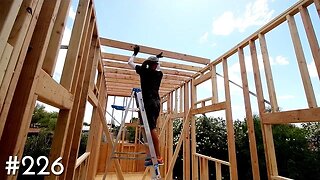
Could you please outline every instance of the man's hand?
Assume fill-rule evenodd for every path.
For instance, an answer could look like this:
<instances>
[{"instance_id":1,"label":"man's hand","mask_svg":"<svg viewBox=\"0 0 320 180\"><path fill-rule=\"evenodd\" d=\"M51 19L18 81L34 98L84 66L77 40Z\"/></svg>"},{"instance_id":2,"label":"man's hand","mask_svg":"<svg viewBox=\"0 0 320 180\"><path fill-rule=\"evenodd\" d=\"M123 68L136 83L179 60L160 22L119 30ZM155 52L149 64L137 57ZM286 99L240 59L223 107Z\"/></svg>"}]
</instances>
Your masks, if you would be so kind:
<instances>
[{"instance_id":1,"label":"man's hand","mask_svg":"<svg viewBox=\"0 0 320 180\"><path fill-rule=\"evenodd\" d=\"M140 49L141 48L137 45L135 45L133 49L134 51L133 55L136 56L138 53Z\"/></svg>"},{"instance_id":2,"label":"man's hand","mask_svg":"<svg viewBox=\"0 0 320 180\"><path fill-rule=\"evenodd\" d=\"M157 55L155 56L158 58L162 58L163 57L162 54L164 52L162 52Z\"/></svg>"}]
</instances>

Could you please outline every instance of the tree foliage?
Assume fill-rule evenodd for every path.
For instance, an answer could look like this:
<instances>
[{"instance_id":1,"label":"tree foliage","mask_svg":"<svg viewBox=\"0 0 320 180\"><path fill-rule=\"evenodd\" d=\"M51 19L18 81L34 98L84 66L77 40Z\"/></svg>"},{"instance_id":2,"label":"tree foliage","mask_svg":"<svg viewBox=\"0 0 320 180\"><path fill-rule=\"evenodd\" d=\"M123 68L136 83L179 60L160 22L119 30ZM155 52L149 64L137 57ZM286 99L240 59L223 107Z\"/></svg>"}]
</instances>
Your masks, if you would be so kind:
<instances>
[{"instance_id":1,"label":"tree foliage","mask_svg":"<svg viewBox=\"0 0 320 180\"><path fill-rule=\"evenodd\" d=\"M273 135L275 147L279 175L295 179L303 180L312 179L319 179L320 175L320 154L319 150L320 138L320 123L305 123L300 126L290 125L273 125ZM226 123L224 119L201 116L196 119L196 129L197 151L198 153L202 154L223 160L228 161L228 151L227 138ZM234 125L238 173L239 179L247 180L248 179L253 179L252 175L249 143L248 130L246 120L235 120ZM258 157L261 180L267 180L267 173L264 152L264 147L260 121L259 116L255 115L253 117L255 129L255 134ZM182 175L182 155L179 155L177 162L180 165L176 165L174 172L174 177L179 177L176 179L181 179ZM181 122L177 121L174 125L174 141L177 142L181 129ZM209 163L209 171L210 179L215 179L215 172L214 163ZM222 168L222 173L225 179L229 179L229 168Z\"/></svg>"}]
</instances>

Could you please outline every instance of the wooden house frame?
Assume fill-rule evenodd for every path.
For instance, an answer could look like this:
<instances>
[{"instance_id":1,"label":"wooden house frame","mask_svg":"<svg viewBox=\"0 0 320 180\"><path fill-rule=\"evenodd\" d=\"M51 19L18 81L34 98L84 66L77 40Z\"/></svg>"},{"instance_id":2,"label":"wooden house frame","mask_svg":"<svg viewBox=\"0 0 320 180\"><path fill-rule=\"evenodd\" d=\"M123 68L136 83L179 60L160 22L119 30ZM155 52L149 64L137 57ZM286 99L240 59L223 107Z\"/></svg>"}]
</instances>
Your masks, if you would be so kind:
<instances>
[{"instance_id":1,"label":"wooden house frame","mask_svg":"<svg viewBox=\"0 0 320 180\"><path fill-rule=\"evenodd\" d=\"M139 78L127 65L128 56L103 52L102 46L132 51L134 44L100 37L98 32L93 0L80 0L69 44L60 83L52 79L61 45L61 41L71 0L2 0L0 8L0 160L0 179L17 179L12 175L8 176L3 162L7 161L9 156L17 156L21 160L36 99L60 109L49 158L50 165L61 156L65 171L61 176L50 175L45 179L94 179L98 173L99 160L102 154L108 156L111 152L101 150L101 140L104 133L110 147L113 143L106 120L106 110L108 98L112 96L128 97L132 87L139 87ZM235 55L240 63L242 84L236 84L242 88L249 136L253 179L260 180L259 167L252 115L252 106L245 61L244 48L249 48L252 61L253 73L264 144L268 178L274 180L285 180L290 178L282 177L278 172L271 125L320 121L320 109L317 104L300 38L294 16L301 16L302 22L319 78L320 80L320 52L315 30L308 12L308 7L315 7L320 19L320 0L301 0L277 17L221 56L213 60L140 45L142 53L153 55L163 52L164 57L173 59L177 62L190 62L195 65L187 65L183 63L162 62L164 76L160 91L162 103L166 103L167 111L161 113L159 124L161 146L161 151L166 163L161 169L162 176L166 179L172 179L173 168L180 149L183 148L183 179L209 179L208 161L215 161L216 179L222 179L221 166L228 166L231 179L237 180L238 176L233 123L230 86L228 58ZM279 112L276 92L268 52L268 45L265 36L283 23L288 26L301 77L308 106L307 108ZM207 113L224 110L226 118L229 160L222 160L200 154L196 150L196 138L195 115ZM87 100L93 107L90 131L86 152L81 157L77 157L86 105ZM205 99L197 99L197 89L204 81L211 81L212 89L212 96ZM178 118L183 119L183 124L181 134L175 149L173 149L173 121ZM224 100L218 98L217 75L223 76L224 81ZM124 179L122 168L118 160L112 160L118 179ZM262 53L264 67L263 71L259 67L257 51ZM269 101L262 87L261 78L265 78ZM222 66L223 74L217 74L217 66ZM270 100L271 112L266 112L266 105ZM137 63L142 63L144 59L137 58Z\"/></svg>"}]
</instances>

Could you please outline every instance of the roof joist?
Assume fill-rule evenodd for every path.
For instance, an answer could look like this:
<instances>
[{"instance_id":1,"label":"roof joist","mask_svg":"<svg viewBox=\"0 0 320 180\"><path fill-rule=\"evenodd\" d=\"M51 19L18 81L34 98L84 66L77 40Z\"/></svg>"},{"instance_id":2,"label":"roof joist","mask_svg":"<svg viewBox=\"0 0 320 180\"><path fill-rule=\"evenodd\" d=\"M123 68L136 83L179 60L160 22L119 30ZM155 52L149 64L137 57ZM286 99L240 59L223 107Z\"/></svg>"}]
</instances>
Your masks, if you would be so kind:
<instances>
[{"instance_id":1,"label":"roof joist","mask_svg":"<svg viewBox=\"0 0 320 180\"><path fill-rule=\"evenodd\" d=\"M105 72L108 73L115 73L125 75L135 75L137 76L136 72L133 70L128 70L113 68L105 68ZM182 76L177 76L168 74L164 74L163 77L163 79L175 80L182 81L186 81L190 78Z\"/></svg>"},{"instance_id":2,"label":"roof joist","mask_svg":"<svg viewBox=\"0 0 320 180\"><path fill-rule=\"evenodd\" d=\"M140 87L140 81L138 80L134 80L122 79L110 78L106 78L106 83L108 87L109 83L128 84L133 85L135 87ZM178 88L181 85L168 84L164 82L166 81L162 81L161 86L162 87L164 87L174 89Z\"/></svg>"},{"instance_id":3,"label":"roof joist","mask_svg":"<svg viewBox=\"0 0 320 180\"><path fill-rule=\"evenodd\" d=\"M163 57L171 58L173 59L185 61L190 62L197 63L205 65L209 64L210 60L206 58L198 57L190 55L179 53L173 52L155 48L139 45L140 47L140 52L143 53L154 55L156 55L160 53L161 52L163 52ZM119 41L105 38L100 38L100 41L101 45L110 47L117 48L125 50L129 50L132 51L135 44L124 42Z\"/></svg>"},{"instance_id":4,"label":"roof joist","mask_svg":"<svg viewBox=\"0 0 320 180\"><path fill-rule=\"evenodd\" d=\"M204 67L195 66L191 65L187 65L183 64L175 63L160 61L161 67L171 68L179 70L183 70L190 71L198 72ZM117 60L115 61L127 62L130 57L128 56L120 55L109 53L102 53L102 59ZM146 59L136 57L135 60L136 63L142 64L145 60Z\"/></svg>"},{"instance_id":5,"label":"roof joist","mask_svg":"<svg viewBox=\"0 0 320 180\"><path fill-rule=\"evenodd\" d=\"M122 79L133 80L138 81L141 79L138 76L134 75L126 75L114 73L105 73L106 78ZM164 83L169 84L176 85L180 85L185 82L184 81L180 81L174 80L163 79L161 83L162 84Z\"/></svg>"},{"instance_id":6,"label":"roof joist","mask_svg":"<svg viewBox=\"0 0 320 180\"><path fill-rule=\"evenodd\" d=\"M131 70L130 66L126 63L115 62L104 60L103 63L105 67L111 67L116 68L127 69ZM179 76L192 77L194 73L180 71L176 70L162 69L160 70L165 74L167 74Z\"/></svg>"}]
</instances>

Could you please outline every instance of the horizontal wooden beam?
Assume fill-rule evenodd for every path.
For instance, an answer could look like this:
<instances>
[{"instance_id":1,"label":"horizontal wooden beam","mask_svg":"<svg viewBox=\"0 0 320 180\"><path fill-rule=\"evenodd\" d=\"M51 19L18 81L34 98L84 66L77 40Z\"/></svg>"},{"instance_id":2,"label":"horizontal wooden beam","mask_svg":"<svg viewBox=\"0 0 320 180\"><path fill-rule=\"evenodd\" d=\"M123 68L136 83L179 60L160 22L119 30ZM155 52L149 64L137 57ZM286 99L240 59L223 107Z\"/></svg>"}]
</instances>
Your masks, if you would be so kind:
<instances>
[{"instance_id":1,"label":"horizontal wooden beam","mask_svg":"<svg viewBox=\"0 0 320 180\"><path fill-rule=\"evenodd\" d=\"M91 88L88 92L88 100L91 104L93 107L99 106L98 105L98 100L95 94L94 94L92 89Z\"/></svg>"},{"instance_id":2,"label":"horizontal wooden beam","mask_svg":"<svg viewBox=\"0 0 320 180\"><path fill-rule=\"evenodd\" d=\"M184 112L179 112L181 113L176 113L172 114L171 119L184 118Z\"/></svg>"},{"instance_id":3,"label":"horizontal wooden beam","mask_svg":"<svg viewBox=\"0 0 320 180\"><path fill-rule=\"evenodd\" d=\"M282 176L271 176L271 179L274 180L292 180L294 179L284 177Z\"/></svg>"},{"instance_id":4,"label":"horizontal wooden beam","mask_svg":"<svg viewBox=\"0 0 320 180\"><path fill-rule=\"evenodd\" d=\"M221 103L214 104L207 106L206 106L199 108L192 109L191 112L193 115L200 114L209 113L207 112L212 112L216 111L223 110L226 108L226 103L224 102L219 102Z\"/></svg>"},{"instance_id":5,"label":"horizontal wooden beam","mask_svg":"<svg viewBox=\"0 0 320 180\"><path fill-rule=\"evenodd\" d=\"M35 92L38 96L38 100L39 100L45 103L56 107L62 109L71 109L74 100L74 96L67 90L61 85L52 79L51 76L41 69L39 76L39 80L37 84L36 92Z\"/></svg>"},{"instance_id":6,"label":"horizontal wooden beam","mask_svg":"<svg viewBox=\"0 0 320 180\"><path fill-rule=\"evenodd\" d=\"M205 81L210 79L211 77L211 72L209 72L205 74L196 79L195 78L194 85L198 85L204 82Z\"/></svg>"},{"instance_id":7,"label":"horizontal wooden beam","mask_svg":"<svg viewBox=\"0 0 320 180\"><path fill-rule=\"evenodd\" d=\"M138 75L125 75L114 73L105 73L105 77L108 79L109 78L124 79L131 80L140 81L140 77L139 79ZM173 80L163 79L161 82L161 84L165 83L175 85L180 85L185 82L183 81L179 81Z\"/></svg>"},{"instance_id":8,"label":"horizontal wooden beam","mask_svg":"<svg viewBox=\"0 0 320 180\"><path fill-rule=\"evenodd\" d=\"M190 65L181 64L177 63L174 63L162 61L160 63L161 67L171 68L179 70L179 69L184 70L198 72L202 69L202 67ZM123 62L128 62L129 56L115 54L109 53L102 53L102 58L105 59L115 60ZM135 63L137 63L142 64L145 60L146 59L136 57L135 59Z\"/></svg>"},{"instance_id":9,"label":"horizontal wooden beam","mask_svg":"<svg viewBox=\"0 0 320 180\"><path fill-rule=\"evenodd\" d=\"M131 95L131 91L106 91L107 95L109 96L113 96L126 97L130 97ZM165 94L162 93L160 93L160 97L161 97Z\"/></svg>"},{"instance_id":10,"label":"horizontal wooden beam","mask_svg":"<svg viewBox=\"0 0 320 180\"><path fill-rule=\"evenodd\" d=\"M110 87L109 85L109 87L107 86L106 90L109 91L119 91L117 90L122 91L132 91L132 88L122 87L118 86L114 86ZM166 93L170 92L170 90L160 89L158 90L161 92L165 92Z\"/></svg>"},{"instance_id":11,"label":"horizontal wooden beam","mask_svg":"<svg viewBox=\"0 0 320 180\"><path fill-rule=\"evenodd\" d=\"M312 108L310 109L304 109L288 111L281 112L267 113L262 114L262 122L265 124L283 124L294 123L313 122L320 122L320 108Z\"/></svg>"},{"instance_id":12,"label":"horizontal wooden beam","mask_svg":"<svg viewBox=\"0 0 320 180\"><path fill-rule=\"evenodd\" d=\"M137 73L133 70L127 70L115 68L105 68L105 72L110 73L114 73L126 75L137 75ZM163 79L168 79L182 81L186 81L190 78L182 76L177 76L168 74L164 74L163 77Z\"/></svg>"},{"instance_id":13,"label":"horizontal wooden beam","mask_svg":"<svg viewBox=\"0 0 320 180\"><path fill-rule=\"evenodd\" d=\"M132 70L128 64L126 63L114 62L106 60L104 60L103 63L105 67L115 68L119 68L128 70ZM161 68L161 72L162 70L163 74L167 74L179 76L192 77L193 75L193 73L189 72L180 71L176 70L172 70Z\"/></svg>"},{"instance_id":14,"label":"horizontal wooden beam","mask_svg":"<svg viewBox=\"0 0 320 180\"><path fill-rule=\"evenodd\" d=\"M119 87L128 89L137 88L142 88L139 86L137 86L133 84L118 83L114 82L110 82L106 85L107 89L109 86L110 88L113 87ZM173 89L174 88L164 87L160 87L161 90L163 90L171 92Z\"/></svg>"},{"instance_id":15,"label":"horizontal wooden beam","mask_svg":"<svg viewBox=\"0 0 320 180\"><path fill-rule=\"evenodd\" d=\"M198 153L194 153L195 156L206 159L210 161L213 161L218 163L223 164L227 166L230 166L230 163L229 162L218 159L204 155Z\"/></svg>"},{"instance_id":16,"label":"horizontal wooden beam","mask_svg":"<svg viewBox=\"0 0 320 180\"><path fill-rule=\"evenodd\" d=\"M140 87L140 81L138 80L130 80L124 79L110 78L106 78L106 83L108 86L108 83L121 83L130 84L134 86L135 87ZM167 85L165 81L162 81L160 88L161 87L165 87L174 89L180 86L178 85L168 84Z\"/></svg>"},{"instance_id":17,"label":"horizontal wooden beam","mask_svg":"<svg viewBox=\"0 0 320 180\"><path fill-rule=\"evenodd\" d=\"M173 52L160 49L153 48L140 45L140 52L143 53L154 55L156 55L160 53L161 52L163 52L163 57L165 57L179 60L202 64L207 65L210 61L210 59L199 57ZM104 38L100 38L101 45L127 50L131 50L132 51L135 44L118 41Z\"/></svg>"}]
</instances>

